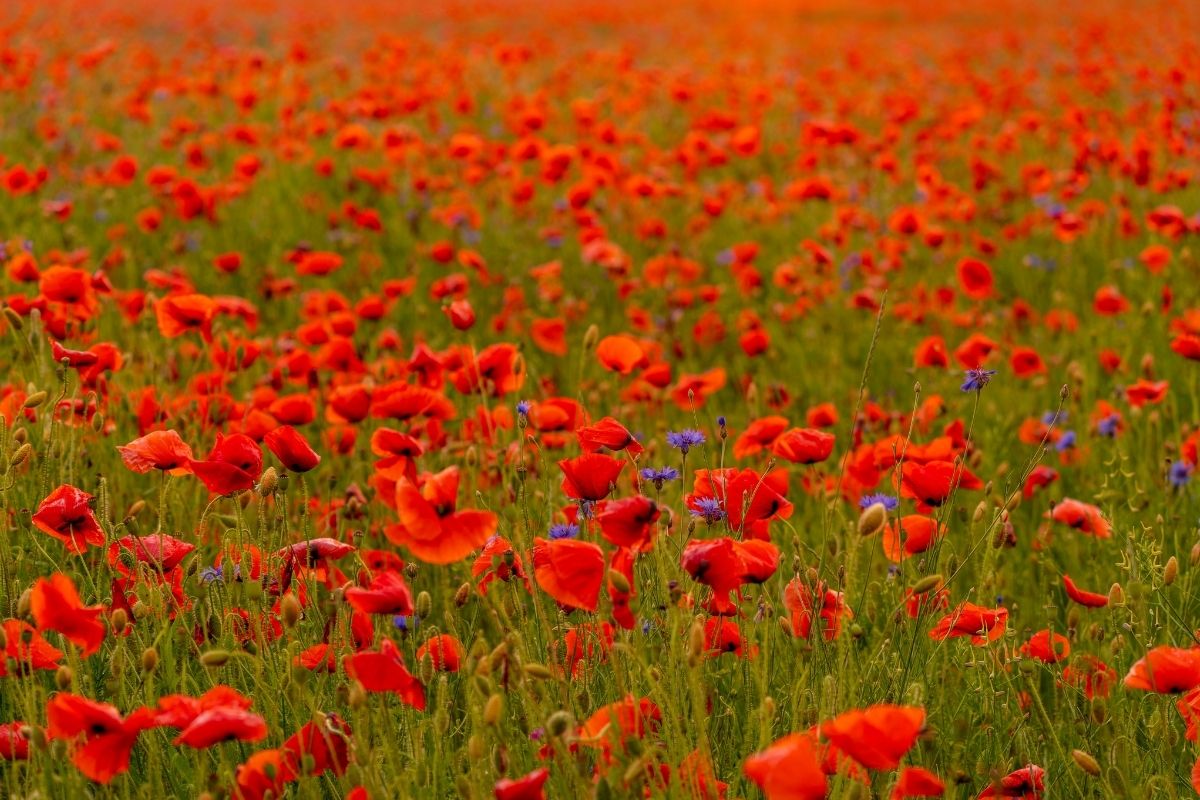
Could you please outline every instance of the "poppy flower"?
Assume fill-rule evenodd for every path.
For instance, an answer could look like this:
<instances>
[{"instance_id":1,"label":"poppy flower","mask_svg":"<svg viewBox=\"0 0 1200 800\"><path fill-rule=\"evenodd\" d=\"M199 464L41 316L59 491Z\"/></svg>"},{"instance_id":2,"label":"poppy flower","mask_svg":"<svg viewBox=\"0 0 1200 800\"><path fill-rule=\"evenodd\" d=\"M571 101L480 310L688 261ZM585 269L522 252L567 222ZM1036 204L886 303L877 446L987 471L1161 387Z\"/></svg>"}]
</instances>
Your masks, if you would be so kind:
<instances>
[{"instance_id":1,"label":"poppy flower","mask_svg":"<svg viewBox=\"0 0 1200 800\"><path fill-rule=\"evenodd\" d=\"M460 472L457 467L449 467L440 473L424 476L419 487L407 478L400 478L395 487L395 505L400 520L384 529L390 541L405 546L417 559L434 564L448 564L456 562L482 547L496 532L498 519L494 512L456 508Z\"/></svg>"},{"instance_id":2,"label":"poppy flower","mask_svg":"<svg viewBox=\"0 0 1200 800\"><path fill-rule=\"evenodd\" d=\"M1094 608L1098 608L1107 606L1109 601L1107 595L1087 591L1080 589L1068 575L1064 574L1063 579L1064 588L1069 599L1086 607Z\"/></svg>"},{"instance_id":3,"label":"poppy flower","mask_svg":"<svg viewBox=\"0 0 1200 800\"><path fill-rule=\"evenodd\" d=\"M32 522L38 529L64 542L68 553L81 554L90 546L102 546L106 538L91 508L92 495L65 483L57 488L41 502L32 516Z\"/></svg>"},{"instance_id":4,"label":"poppy flower","mask_svg":"<svg viewBox=\"0 0 1200 800\"><path fill-rule=\"evenodd\" d=\"M131 753L140 733L154 725L154 714L149 709L141 708L124 718L114 706L62 691L47 703L47 736L51 739L65 739L73 744L71 760L80 771L91 780L104 784L128 770Z\"/></svg>"},{"instance_id":5,"label":"poppy flower","mask_svg":"<svg viewBox=\"0 0 1200 800\"><path fill-rule=\"evenodd\" d=\"M576 738L591 746L597 746L606 754L611 753L615 743L624 750L626 740L641 739L658 731L662 723L662 711L650 698L636 698L631 694L621 700L600 708L576 729Z\"/></svg>"},{"instance_id":6,"label":"poppy flower","mask_svg":"<svg viewBox=\"0 0 1200 800\"><path fill-rule=\"evenodd\" d=\"M1044 771L1040 766L1030 764L1012 772L1000 779L998 786L990 786L979 795L979 800L1001 797L1008 798L1019 798L1023 800L1042 800L1044 789Z\"/></svg>"},{"instance_id":7,"label":"poppy flower","mask_svg":"<svg viewBox=\"0 0 1200 800\"><path fill-rule=\"evenodd\" d=\"M1107 697L1117 680L1117 674L1114 669L1093 656L1085 655L1075 657L1072 663L1063 670L1062 679L1064 684L1082 687L1085 697L1090 700L1096 697Z\"/></svg>"},{"instance_id":8,"label":"poppy flower","mask_svg":"<svg viewBox=\"0 0 1200 800\"><path fill-rule=\"evenodd\" d=\"M1071 650L1069 641L1065 635L1051 633L1047 628L1036 633L1025 643L1019 649L1019 653L1046 663L1056 663L1068 657Z\"/></svg>"},{"instance_id":9,"label":"poppy flower","mask_svg":"<svg viewBox=\"0 0 1200 800\"><path fill-rule=\"evenodd\" d=\"M159 330L166 338L176 338L190 331L198 331L207 342L211 337L211 324L217 312L217 303L211 298L204 295L192 293L169 295L155 303L155 311Z\"/></svg>"},{"instance_id":10,"label":"poppy flower","mask_svg":"<svg viewBox=\"0 0 1200 800\"><path fill-rule=\"evenodd\" d=\"M366 588L355 586L346 589L344 595L347 602L355 609L366 614L385 614L406 616L413 614L413 602L411 593L400 573L388 570L376 573Z\"/></svg>"},{"instance_id":11,"label":"poppy flower","mask_svg":"<svg viewBox=\"0 0 1200 800\"><path fill-rule=\"evenodd\" d=\"M298 776L297 764L293 755L281 749L270 749L257 752L236 768L234 796L237 800L263 800L267 797L279 797L287 784Z\"/></svg>"},{"instance_id":12,"label":"poppy flower","mask_svg":"<svg viewBox=\"0 0 1200 800\"><path fill-rule=\"evenodd\" d=\"M1152 649L1132 666L1123 681L1125 688L1138 689L1160 693L1181 693L1197 688L1200 684L1200 647L1178 648L1167 646L1160 646Z\"/></svg>"},{"instance_id":13,"label":"poppy flower","mask_svg":"<svg viewBox=\"0 0 1200 800\"><path fill-rule=\"evenodd\" d=\"M588 453L577 457L559 461L558 465L563 474L562 489L567 496L580 500L595 501L601 500L609 495L617 479L627 462L598 453Z\"/></svg>"},{"instance_id":14,"label":"poppy flower","mask_svg":"<svg viewBox=\"0 0 1200 800\"><path fill-rule=\"evenodd\" d=\"M159 698L155 711L155 725L159 727L171 727L183 730L190 726L202 712L221 707L249 709L253 701L228 686L218 685L197 697L182 694L168 695Z\"/></svg>"},{"instance_id":15,"label":"poppy flower","mask_svg":"<svg viewBox=\"0 0 1200 800\"><path fill-rule=\"evenodd\" d=\"M325 561L339 560L356 551L356 546L327 537L320 537L293 544L278 551L277 555L282 558L290 558L305 566L315 566Z\"/></svg>"},{"instance_id":16,"label":"poppy flower","mask_svg":"<svg viewBox=\"0 0 1200 800\"><path fill-rule=\"evenodd\" d=\"M537 536L534 541L532 556L536 583L561 606L595 612L606 567L603 552L600 547L592 543L569 539L547 540Z\"/></svg>"},{"instance_id":17,"label":"poppy flower","mask_svg":"<svg viewBox=\"0 0 1200 800\"><path fill-rule=\"evenodd\" d=\"M486 594L488 585L495 580L507 582L517 577L526 584L527 591L530 587L521 558L517 555L510 542L502 536L494 535L486 542L480 554L472 564L472 575L479 579L478 587L480 594Z\"/></svg>"},{"instance_id":18,"label":"poppy flower","mask_svg":"<svg viewBox=\"0 0 1200 800\"><path fill-rule=\"evenodd\" d=\"M252 489L262 473L263 463L261 449L253 439L243 434L234 434L227 436L218 433L215 444L204 461L192 459L190 469L213 494L228 495Z\"/></svg>"},{"instance_id":19,"label":"poppy flower","mask_svg":"<svg viewBox=\"0 0 1200 800\"><path fill-rule=\"evenodd\" d=\"M348 676L359 681L368 692L393 692L405 703L420 711L425 709L426 702L425 691L422 683L407 670L400 652L391 640L384 638L378 651L365 650L343 658L343 666Z\"/></svg>"},{"instance_id":20,"label":"poppy flower","mask_svg":"<svg viewBox=\"0 0 1200 800\"><path fill-rule=\"evenodd\" d=\"M0 724L0 758L9 761L28 760L30 754L30 744L29 740L23 731L27 728L24 722L17 721Z\"/></svg>"},{"instance_id":21,"label":"poppy flower","mask_svg":"<svg viewBox=\"0 0 1200 800\"><path fill-rule=\"evenodd\" d=\"M792 733L778 740L765 750L749 756L743 766L744 773L763 793L767 800L824 800L828 791L828 782L822 767L822 756L820 746L810 733Z\"/></svg>"},{"instance_id":22,"label":"poppy flower","mask_svg":"<svg viewBox=\"0 0 1200 800\"><path fill-rule=\"evenodd\" d=\"M624 451L634 458L641 454L644 449L627 429L612 417L605 417L594 425L576 429L576 433L581 449L586 453L593 453L603 448L613 452Z\"/></svg>"},{"instance_id":23,"label":"poppy flower","mask_svg":"<svg viewBox=\"0 0 1200 800\"><path fill-rule=\"evenodd\" d=\"M632 337L625 335L614 335L605 337L599 341L596 351L597 357L601 364L607 369L622 375L628 375L636 369L647 366L649 362L641 345Z\"/></svg>"},{"instance_id":24,"label":"poppy flower","mask_svg":"<svg viewBox=\"0 0 1200 800\"><path fill-rule=\"evenodd\" d=\"M1167 381L1154 382L1144 379L1141 379L1125 388L1125 396L1130 405L1136 408L1142 407L1148 404L1158 404L1164 400L1170 385Z\"/></svg>"},{"instance_id":25,"label":"poppy flower","mask_svg":"<svg viewBox=\"0 0 1200 800\"><path fill-rule=\"evenodd\" d=\"M0 659L0 678L10 675L10 663L19 675L36 670L56 670L64 654L43 637L34 627L25 622L15 619L9 619L0 624L0 628L4 635L3 659Z\"/></svg>"},{"instance_id":26,"label":"poppy flower","mask_svg":"<svg viewBox=\"0 0 1200 800\"><path fill-rule=\"evenodd\" d=\"M349 749L352 730L338 714L317 712L315 720L306 723L283 743L282 750L291 755L295 763L302 766L305 774L309 776L319 776L329 771L338 776L344 775L349 767Z\"/></svg>"},{"instance_id":27,"label":"poppy flower","mask_svg":"<svg viewBox=\"0 0 1200 800\"><path fill-rule=\"evenodd\" d=\"M959 285L965 295L974 300L986 300L992 295L994 282L992 270L986 263L974 258L963 258L958 263L956 269Z\"/></svg>"},{"instance_id":28,"label":"poppy flower","mask_svg":"<svg viewBox=\"0 0 1200 800\"><path fill-rule=\"evenodd\" d=\"M458 639L449 634L441 634L432 637L422 644L416 651L416 662L421 662L428 653L435 670L445 672L457 672L465 655L465 649Z\"/></svg>"},{"instance_id":29,"label":"poppy flower","mask_svg":"<svg viewBox=\"0 0 1200 800\"><path fill-rule=\"evenodd\" d=\"M155 469L175 475L187 474L191 471L190 464L193 457L192 451L175 430L164 430L151 432L123 446L117 448L126 466L134 472L145 473Z\"/></svg>"},{"instance_id":30,"label":"poppy flower","mask_svg":"<svg viewBox=\"0 0 1200 800\"><path fill-rule=\"evenodd\" d=\"M542 767L516 779L504 778L496 782L493 788L494 797L498 800L545 800L543 787L548 778L550 773L548 768Z\"/></svg>"},{"instance_id":31,"label":"poppy flower","mask_svg":"<svg viewBox=\"0 0 1200 800\"><path fill-rule=\"evenodd\" d=\"M112 543L108 548L107 561L120 572L127 575L131 569L121 561L121 552L130 552L137 562L148 564L157 571L168 573L175 569L187 555L196 549L195 545L165 534L149 534L141 536L128 535Z\"/></svg>"},{"instance_id":32,"label":"poppy flower","mask_svg":"<svg viewBox=\"0 0 1200 800\"><path fill-rule=\"evenodd\" d=\"M941 797L945 790L945 785L936 775L920 767L905 767L901 771L891 794L891 800L904 800L904 798L935 797Z\"/></svg>"},{"instance_id":33,"label":"poppy flower","mask_svg":"<svg viewBox=\"0 0 1200 800\"><path fill-rule=\"evenodd\" d=\"M1030 472L1024 483L1022 490L1022 496L1027 500L1032 498L1037 490L1050 484L1059 479L1059 472L1053 468L1043 465L1037 465Z\"/></svg>"},{"instance_id":34,"label":"poppy flower","mask_svg":"<svg viewBox=\"0 0 1200 800\"><path fill-rule=\"evenodd\" d=\"M886 526L881 537L881 542L885 556L894 563L900 563L908 557L925 552L937 542L946 533L946 526L927 516L914 514L904 516Z\"/></svg>"},{"instance_id":35,"label":"poppy flower","mask_svg":"<svg viewBox=\"0 0 1200 800\"><path fill-rule=\"evenodd\" d=\"M610 542L620 547L625 547L640 551L649 550L654 533L654 526L661 516L657 504L643 495L636 495L631 497L613 501L606 501L595 510L595 517L600 527L601 535Z\"/></svg>"},{"instance_id":36,"label":"poppy flower","mask_svg":"<svg viewBox=\"0 0 1200 800\"><path fill-rule=\"evenodd\" d=\"M815 619L820 618L820 630L824 639L832 641L840 635L842 622L853 618L853 613L846 603L844 595L831 589L823 582L818 582L813 588L801 577L795 577L785 587L783 593L783 603L789 614L790 629L795 637L807 639L811 636Z\"/></svg>"},{"instance_id":37,"label":"poppy flower","mask_svg":"<svg viewBox=\"0 0 1200 800\"><path fill-rule=\"evenodd\" d=\"M73 581L69 576L56 572L49 579L39 578L32 588L30 596L30 610L39 631L54 630L81 648L84 659L96 652L100 647L106 635L106 627L100 618L104 611L103 605L84 606Z\"/></svg>"},{"instance_id":38,"label":"poppy flower","mask_svg":"<svg viewBox=\"0 0 1200 800\"><path fill-rule=\"evenodd\" d=\"M925 724L925 710L918 707L876 705L860 710L851 710L821 724L820 735L867 769L888 770L896 768L906 753L913 747Z\"/></svg>"},{"instance_id":39,"label":"poppy flower","mask_svg":"<svg viewBox=\"0 0 1200 800\"><path fill-rule=\"evenodd\" d=\"M957 488L970 490L983 488L983 482L957 461L934 461L924 464L906 461L902 465L901 495L915 499L927 506L936 507L942 505Z\"/></svg>"},{"instance_id":40,"label":"poppy flower","mask_svg":"<svg viewBox=\"0 0 1200 800\"><path fill-rule=\"evenodd\" d=\"M1111 527L1098 507L1069 498L1065 498L1054 505L1053 509L1045 514L1046 518L1052 519L1056 522L1067 525L1097 538L1106 539L1112 536Z\"/></svg>"},{"instance_id":41,"label":"poppy flower","mask_svg":"<svg viewBox=\"0 0 1200 800\"><path fill-rule=\"evenodd\" d=\"M941 641L951 638L970 637L973 644L980 646L996 640L1004 633L1008 615L1008 610L1004 608L990 609L965 601L940 620L929 633L930 638Z\"/></svg>"},{"instance_id":42,"label":"poppy flower","mask_svg":"<svg viewBox=\"0 0 1200 800\"><path fill-rule=\"evenodd\" d=\"M817 463L828 459L832 452L835 441L835 435L815 429L794 428L778 436L772 446L772 452L777 456L793 463L806 464Z\"/></svg>"},{"instance_id":43,"label":"poppy flower","mask_svg":"<svg viewBox=\"0 0 1200 800\"><path fill-rule=\"evenodd\" d=\"M457 330L464 331L468 330L475 324L476 316L473 308L467 299L456 299L442 308L443 312Z\"/></svg>"},{"instance_id":44,"label":"poppy flower","mask_svg":"<svg viewBox=\"0 0 1200 800\"><path fill-rule=\"evenodd\" d=\"M734 443L733 452L735 458L741 459L758 453L771 447L779 436L788 428L789 422L784 416L768 416L754 420L737 438Z\"/></svg>"},{"instance_id":45,"label":"poppy flower","mask_svg":"<svg viewBox=\"0 0 1200 800\"><path fill-rule=\"evenodd\" d=\"M260 741L268 735L268 728L262 717L238 706L223 705L201 711L173 741L174 745L185 745L197 749L204 749L224 741Z\"/></svg>"},{"instance_id":46,"label":"poppy flower","mask_svg":"<svg viewBox=\"0 0 1200 800\"><path fill-rule=\"evenodd\" d=\"M775 567L778 563L778 549L769 543L763 542L771 552L760 553L754 548L747 549L745 544L726 536L708 540L692 539L684 546L680 559L680 567L697 582L710 587L713 592L709 605L711 612L717 614L731 614L736 612L736 603L730 599L730 594L752 578L761 578L752 582L766 581L760 561L764 556L769 563L773 552Z\"/></svg>"},{"instance_id":47,"label":"poppy flower","mask_svg":"<svg viewBox=\"0 0 1200 800\"><path fill-rule=\"evenodd\" d=\"M716 512L717 519L726 519L730 529L746 538L769 539L769 523L775 519L787 519L793 513L793 504L784 497L787 491L787 473L782 470L775 470L760 475L756 470L727 468L718 470L698 469L695 474L691 493L685 496L685 502L694 515L707 517Z\"/></svg>"},{"instance_id":48,"label":"poppy flower","mask_svg":"<svg viewBox=\"0 0 1200 800\"><path fill-rule=\"evenodd\" d=\"M302 473L310 471L320 463L321 458L311 447L302 435L289 425L283 425L268 432L263 441L284 467L293 472Z\"/></svg>"}]
</instances>

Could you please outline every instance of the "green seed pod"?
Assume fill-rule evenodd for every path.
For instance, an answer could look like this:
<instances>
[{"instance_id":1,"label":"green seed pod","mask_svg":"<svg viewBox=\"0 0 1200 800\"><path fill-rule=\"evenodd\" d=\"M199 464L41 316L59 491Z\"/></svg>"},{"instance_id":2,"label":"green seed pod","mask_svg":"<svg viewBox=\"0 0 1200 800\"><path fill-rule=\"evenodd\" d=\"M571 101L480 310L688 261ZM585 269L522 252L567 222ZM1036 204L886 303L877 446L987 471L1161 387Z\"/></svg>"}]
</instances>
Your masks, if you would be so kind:
<instances>
[{"instance_id":1,"label":"green seed pod","mask_svg":"<svg viewBox=\"0 0 1200 800\"><path fill-rule=\"evenodd\" d=\"M414 608L417 617L421 619L428 619L432 611L432 598L428 591L421 591L417 596Z\"/></svg>"},{"instance_id":2,"label":"green seed pod","mask_svg":"<svg viewBox=\"0 0 1200 800\"><path fill-rule=\"evenodd\" d=\"M498 693L494 693L489 698L485 706L483 714L483 719L484 723L490 726L494 726L498 725L503 711L503 697Z\"/></svg>"},{"instance_id":3,"label":"green seed pod","mask_svg":"<svg viewBox=\"0 0 1200 800\"><path fill-rule=\"evenodd\" d=\"M157 651L154 647L148 647L143 652L141 658L141 665L143 673L149 673L155 670L159 662L159 655Z\"/></svg>"},{"instance_id":4,"label":"green seed pod","mask_svg":"<svg viewBox=\"0 0 1200 800\"><path fill-rule=\"evenodd\" d=\"M524 671L527 676L539 680L548 680L554 678L554 673L547 667L539 663L528 663L524 665Z\"/></svg>"},{"instance_id":5,"label":"green seed pod","mask_svg":"<svg viewBox=\"0 0 1200 800\"><path fill-rule=\"evenodd\" d=\"M13 455L10 461L10 468L15 468L20 466L32 457L33 453L33 446L27 442L19 446Z\"/></svg>"},{"instance_id":6,"label":"green seed pod","mask_svg":"<svg viewBox=\"0 0 1200 800\"><path fill-rule=\"evenodd\" d=\"M570 713L562 709L551 714L547 719L545 726L547 731L554 737L561 737L569 730L574 727L574 719Z\"/></svg>"},{"instance_id":7,"label":"green seed pod","mask_svg":"<svg viewBox=\"0 0 1200 800\"><path fill-rule=\"evenodd\" d=\"M1076 749L1072 751L1072 757L1077 766L1078 766L1091 776L1101 776L1101 769L1099 764L1093 756L1081 750Z\"/></svg>"},{"instance_id":8,"label":"green seed pod","mask_svg":"<svg viewBox=\"0 0 1200 800\"><path fill-rule=\"evenodd\" d=\"M32 409L37 408L44 404L48 397L47 392L43 390L35 392L29 395L23 404L23 408L28 409Z\"/></svg>"},{"instance_id":9,"label":"green seed pod","mask_svg":"<svg viewBox=\"0 0 1200 800\"><path fill-rule=\"evenodd\" d=\"M231 656L229 651L221 649L214 649L202 653L199 659L202 665L212 668L218 668L226 664Z\"/></svg>"},{"instance_id":10,"label":"green seed pod","mask_svg":"<svg viewBox=\"0 0 1200 800\"><path fill-rule=\"evenodd\" d=\"M55 676L55 683L58 688L65 691L71 686L74 679L74 674L71 668L65 665L59 667Z\"/></svg>"},{"instance_id":11,"label":"green seed pod","mask_svg":"<svg viewBox=\"0 0 1200 800\"><path fill-rule=\"evenodd\" d=\"M1178 561L1175 556L1171 556L1167 561L1163 570L1163 585L1168 586L1173 584L1178 574Z\"/></svg>"},{"instance_id":12,"label":"green seed pod","mask_svg":"<svg viewBox=\"0 0 1200 800\"><path fill-rule=\"evenodd\" d=\"M932 574L922 578L912 585L911 590L915 595L922 595L936 588L942 583L943 579L942 574Z\"/></svg>"},{"instance_id":13,"label":"green seed pod","mask_svg":"<svg viewBox=\"0 0 1200 800\"><path fill-rule=\"evenodd\" d=\"M876 502L869 506L861 513L857 523L857 531L860 536L869 536L879 532L887 525L887 509L882 503Z\"/></svg>"}]
</instances>

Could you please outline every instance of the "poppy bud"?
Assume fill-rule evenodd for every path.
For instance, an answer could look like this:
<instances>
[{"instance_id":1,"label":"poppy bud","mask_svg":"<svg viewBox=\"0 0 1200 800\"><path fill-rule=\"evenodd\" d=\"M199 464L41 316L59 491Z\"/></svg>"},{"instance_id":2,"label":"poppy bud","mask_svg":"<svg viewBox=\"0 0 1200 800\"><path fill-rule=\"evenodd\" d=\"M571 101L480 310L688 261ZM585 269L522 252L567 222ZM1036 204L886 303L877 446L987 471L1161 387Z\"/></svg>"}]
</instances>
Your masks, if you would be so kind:
<instances>
[{"instance_id":1,"label":"poppy bud","mask_svg":"<svg viewBox=\"0 0 1200 800\"><path fill-rule=\"evenodd\" d=\"M547 731L553 736L560 737L573 727L573 719L570 713L564 710L559 710L550 715L547 719L545 726Z\"/></svg>"},{"instance_id":2,"label":"poppy bud","mask_svg":"<svg viewBox=\"0 0 1200 800\"><path fill-rule=\"evenodd\" d=\"M284 624L288 628L294 628L298 623L302 616L302 607L295 595L290 592L280 600L280 615Z\"/></svg>"},{"instance_id":3,"label":"poppy bud","mask_svg":"<svg viewBox=\"0 0 1200 800\"><path fill-rule=\"evenodd\" d=\"M630 592L630 585L625 575L619 571L614 569L608 569L608 580L619 593L626 594Z\"/></svg>"},{"instance_id":4,"label":"poppy bud","mask_svg":"<svg viewBox=\"0 0 1200 800\"><path fill-rule=\"evenodd\" d=\"M105 419L103 413L97 412L93 415L91 422L91 427L95 432L99 432L103 430Z\"/></svg>"},{"instance_id":5,"label":"poppy bud","mask_svg":"<svg viewBox=\"0 0 1200 800\"><path fill-rule=\"evenodd\" d=\"M17 331L23 330L24 325L22 317L15 310L10 307L6 306L3 310L4 315L9 324Z\"/></svg>"},{"instance_id":6,"label":"poppy bud","mask_svg":"<svg viewBox=\"0 0 1200 800\"><path fill-rule=\"evenodd\" d=\"M1171 556L1166 563L1163 570L1163 582L1165 586L1169 586L1173 584L1178 574L1178 561L1175 556Z\"/></svg>"},{"instance_id":7,"label":"poppy bud","mask_svg":"<svg viewBox=\"0 0 1200 800\"><path fill-rule=\"evenodd\" d=\"M31 607L32 589L26 589L19 597L17 605L16 614L17 618L24 618L29 616Z\"/></svg>"},{"instance_id":8,"label":"poppy bud","mask_svg":"<svg viewBox=\"0 0 1200 800\"><path fill-rule=\"evenodd\" d=\"M415 612L417 617L421 619L426 619L430 616L432 609L432 599L430 595L427 591L421 591L417 596L414 607Z\"/></svg>"},{"instance_id":9,"label":"poppy bud","mask_svg":"<svg viewBox=\"0 0 1200 800\"><path fill-rule=\"evenodd\" d=\"M479 734L472 734L469 738L467 744L467 749L470 760L477 761L483 757L485 747L483 739Z\"/></svg>"},{"instance_id":10,"label":"poppy bud","mask_svg":"<svg viewBox=\"0 0 1200 800\"><path fill-rule=\"evenodd\" d=\"M29 395L23 404L23 408L28 409L38 408L45 402L48 396L47 391L41 390Z\"/></svg>"},{"instance_id":11,"label":"poppy bud","mask_svg":"<svg viewBox=\"0 0 1200 800\"><path fill-rule=\"evenodd\" d=\"M28 438L28 434L25 428L17 428L12 434L12 439L16 442L23 444L27 442Z\"/></svg>"},{"instance_id":12,"label":"poppy bud","mask_svg":"<svg viewBox=\"0 0 1200 800\"><path fill-rule=\"evenodd\" d=\"M465 331L473 327L476 321L476 315L473 308L468 300L460 299L452 302L442 308L443 312L457 330Z\"/></svg>"},{"instance_id":13,"label":"poppy bud","mask_svg":"<svg viewBox=\"0 0 1200 800\"><path fill-rule=\"evenodd\" d=\"M887 524L887 509L882 503L876 502L867 507L860 515L857 525L859 536L870 536L882 530Z\"/></svg>"},{"instance_id":14,"label":"poppy bud","mask_svg":"<svg viewBox=\"0 0 1200 800\"><path fill-rule=\"evenodd\" d=\"M227 650L215 649L202 653L199 659L202 665L212 668L218 668L226 664L230 658L230 654Z\"/></svg>"},{"instance_id":15,"label":"poppy bud","mask_svg":"<svg viewBox=\"0 0 1200 800\"><path fill-rule=\"evenodd\" d=\"M278 476L274 467L268 467L262 474L256 490L261 497L265 497L273 493L277 486L278 482Z\"/></svg>"},{"instance_id":16,"label":"poppy bud","mask_svg":"<svg viewBox=\"0 0 1200 800\"><path fill-rule=\"evenodd\" d=\"M1113 583L1108 594L1108 599L1110 604L1116 606L1125 604L1125 594L1119 583Z\"/></svg>"},{"instance_id":17,"label":"poppy bud","mask_svg":"<svg viewBox=\"0 0 1200 800\"><path fill-rule=\"evenodd\" d=\"M539 680L548 680L553 678L554 674L549 668L542 664L534 662L525 664L523 669L526 676Z\"/></svg>"},{"instance_id":18,"label":"poppy bud","mask_svg":"<svg viewBox=\"0 0 1200 800\"><path fill-rule=\"evenodd\" d=\"M943 579L941 574L932 574L922 578L910 587L914 595L922 595L934 589L941 584Z\"/></svg>"},{"instance_id":19,"label":"poppy bud","mask_svg":"<svg viewBox=\"0 0 1200 800\"><path fill-rule=\"evenodd\" d=\"M72 684L74 676L72 669L66 665L58 667L55 677L55 682L57 687L61 690L67 690Z\"/></svg>"},{"instance_id":20,"label":"poppy bud","mask_svg":"<svg viewBox=\"0 0 1200 800\"><path fill-rule=\"evenodd\" d=\"M434 668L432 655L427 651L421 659L418 668L419 677L423 684L427 684L431 682L434 676Z\"/></svg>"},{"instance_id":21,"label":"poppy bud","mask_svg":"<svg viewBox=\"0 0 1200 800\"><path fill-rule=\"evenodd\" d=\"M32 445L26 442L21 445L12 456L10 463L11 468L18 467L31 457L33 453L33 449Z\"/></svg>"},{"instance_id":22,"label":"poppy bud","mask_svg":"<svg viewBox=\"0 0 1200 800\"><path fill-rule=\"evenodd\" d=\"M355 709L363 708L367 701L367 693L360 681L354 679L351 683L348 691L347 702L350 708Z\"/></svg>"},{"instance_id":23,"label":"poppy bud","mask_svg":"<svg viewBox=\"0 0 1200 800\"><path fill-rule=\"evenodd\" d=\"M496 772L500 775L506 774L508 769L508 763L507 748L503 745L498 745L493 754L493 761Z\"/></svg>"},{"instance_id":24,"label":"poppy bud","mask_svg":"<svg viewBox=\"0 0 1200 800\"><path fill-rule=\"evenodd\" d=\"M1099 776L1102 772L1099 764L1093 756L1081 750L1076 749L1072 751L1072 758L1079 767L1092 776Z\"/></svg>"},{"instance_id":25,"label":"poppy bud","mask_svg":"<svg viewBox=\"0 0 1200 800\"><path fill-rule=\"evenodd\" d=\"M141 658L141 666L144 673L153 672L159 662L159 656L157 651L154 647L149 647L143 651Z\"/></svg>"},{"instance_id":26,"label":"poppy bud","mask_svg":"<svg viewBox=\"0 0 1200 800\"><path fill-rule=\"evenodd\" d=\"M704 628L701 622L697 619L691 626L689 630L688 647L688 656L689 664L693 666L698 664L704 653L705 637Z\"/></svg>"},{"instance_id":27,"label":"poppy bud","mask_svg":"<svg viewBox=\"0 0 1200 800\"><path fill-rule=\"evenodd\" d=\"M1192 566L1196 566L1200 561L1200 542L1197 542L1190 551L1190 562Z\"/></svg>"},{"instance_id":28,"label":"poppy bud","mask_svg":"<svg viewBox=\"0 0 1200 800\"><path fill-rule=\"evenodd\" d=\"M471 593L471 587L470 583L463 583L458 589L454 596L454 605L458 608L465 606L470 599Z\"/></svg>"},{"instance_id":29,"label":"poppy bud","mask_svg":"<svg viewBox=\"0 0 1200 800\"><path fill-rule=\"evenodd\" d=\"M597 325L591 324L586 331L583 342L583 347L585 351L589 351L597 345L600 337L600 332Z\"/></svg>"}]
</instances>

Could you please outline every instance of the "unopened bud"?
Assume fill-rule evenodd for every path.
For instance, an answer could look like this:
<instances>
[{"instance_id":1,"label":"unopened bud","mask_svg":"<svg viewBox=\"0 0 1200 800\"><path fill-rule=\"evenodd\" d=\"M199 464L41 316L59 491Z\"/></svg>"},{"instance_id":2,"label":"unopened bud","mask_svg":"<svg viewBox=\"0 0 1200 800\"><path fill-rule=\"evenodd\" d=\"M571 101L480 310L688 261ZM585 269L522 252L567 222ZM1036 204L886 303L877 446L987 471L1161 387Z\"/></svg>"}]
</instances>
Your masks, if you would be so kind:
<instances>
[{"instance_id":1,"label":"unopened bud","mask_svg":"<svg viewBox=\"0 0 1200 800\"><path fill-rule=\"evenodd\" d=\"M936 588L941 584L943 579L941 574L932 574L919 579L911 588L913 594L918 595L924 594Z\"/></svg>"},{"instance_id":2,"label":"unopened bud","mask_svg":"<svg viewBox=\"0 0 1200 800\"><path fill-rule=\"evenodd\" d=\"M862 536L870 536L880 531L887 523L887 509L882 503L876 502L867 507L860 515L857 525L858 533Z\"/></svg>"},{"instance_id":3,"label":"unopened bud","mask_svg":"<svg viewBox=\"0 0 1200 800\"><path fill-rule=\"evenodd\" d=\"M1072 758L1077 765L1087 773L1093 776L1099 776L1101 773L1101 769L1097 760L1090 754L1081 750L1076 749L1072 751Z\"/></svg>"}]
</instances>

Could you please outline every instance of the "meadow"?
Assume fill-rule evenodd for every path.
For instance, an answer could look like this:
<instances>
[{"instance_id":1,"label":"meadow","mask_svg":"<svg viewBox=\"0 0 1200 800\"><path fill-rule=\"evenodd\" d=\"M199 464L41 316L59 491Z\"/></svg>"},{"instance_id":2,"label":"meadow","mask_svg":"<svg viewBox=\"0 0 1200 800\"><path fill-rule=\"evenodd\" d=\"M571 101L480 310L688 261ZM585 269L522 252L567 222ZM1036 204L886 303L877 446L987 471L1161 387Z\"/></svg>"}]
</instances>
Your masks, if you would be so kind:
<instances>
[{"instance_id":1,"label":"meadow","mask_svg":"<svg viewBox=\"0 0 1200 800\"><path fill-rule=\"evenodd\" d=\"M242 800L430 798L562 799L1185 798L1200 794L1200 188L1200 6L1183 2L742 2L515 0L508 2L13 0L0 8L0 774L6 797Z\"/></svg>"}]
</instances>

